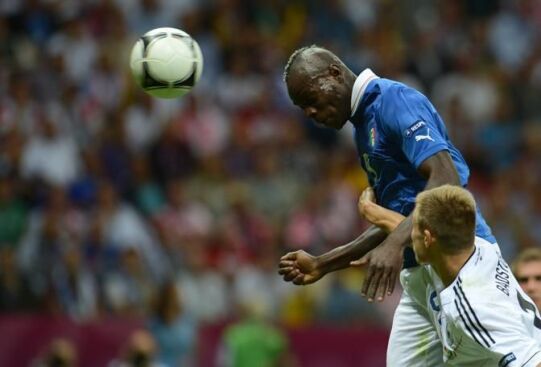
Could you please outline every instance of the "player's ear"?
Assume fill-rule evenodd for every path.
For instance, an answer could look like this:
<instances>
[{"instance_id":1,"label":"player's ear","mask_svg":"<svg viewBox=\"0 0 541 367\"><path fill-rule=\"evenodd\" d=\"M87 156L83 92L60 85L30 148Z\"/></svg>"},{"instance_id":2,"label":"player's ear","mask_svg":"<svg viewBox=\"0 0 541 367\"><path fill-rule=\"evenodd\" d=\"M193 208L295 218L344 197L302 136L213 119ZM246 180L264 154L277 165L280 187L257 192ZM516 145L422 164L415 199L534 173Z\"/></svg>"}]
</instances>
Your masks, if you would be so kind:
<instances>
[{"instance_id":1,"label":"player's ear","mask_svg":"<svg viewBox=\"0 0 541 367\"><path fill-rule=\"evenodd\" d=\"M336 77L340 75L341 74L341 70L339 66L337 64L333 64L331 63L328 68L329 74L334 77Z\"/></svg>"},{"instance_id":2,"label":"player's ear","mask_svg":"<svg viewBox=\"0 0 541 367\"><path fill-rule=\"evenodd\" d=\"M427 248L431 247L435 239L429 229L424 229L423 232L423 241L425 248Z\"/></svg>"}]
</instances>

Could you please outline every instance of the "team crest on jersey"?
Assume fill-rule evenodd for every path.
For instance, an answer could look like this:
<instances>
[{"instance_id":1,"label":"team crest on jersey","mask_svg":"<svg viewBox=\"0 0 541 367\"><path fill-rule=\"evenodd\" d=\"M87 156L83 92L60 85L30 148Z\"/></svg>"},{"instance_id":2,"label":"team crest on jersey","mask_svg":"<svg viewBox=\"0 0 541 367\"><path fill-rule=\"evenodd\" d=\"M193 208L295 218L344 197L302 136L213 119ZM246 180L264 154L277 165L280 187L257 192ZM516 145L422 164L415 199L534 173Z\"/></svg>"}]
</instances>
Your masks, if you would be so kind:
<instances>
[{"instance_id":1,"label":"team crest on jersey","mask_svg":"<svg viewBox=\"0 0 541 367\"><path fill-rule=\"evenodd\" d=\"M373 147L375 146L376 136L376 131L374 127L372 127L370 131L370 136L369 138L370 142L370 146Z\"/></svg>"},{"instance_id":2,"label":"team crest on jersey","mask_svg":"<svg viewBox=\"0 0 541 367\"><path fill-rule=\"evenodd\" d=\"M426 122L425 122L421 120L419 121L417 121L404 131L404 135L406 138L410 137L418 130L424 126L426 126Z\"/></svg>"},{"instance_id":3,"label":"team crest on jersey","mask_svg":"<svg viewBox=\"0 0 541 367\"><path fill-rule=\"evenodd\" d=\"M429 299L429 301L430 305L435 312L440 312L441 310L440 304L436 302L437 300L437 295L436 291L434 291L430 294Z\"/></svg>"}]
</instances>

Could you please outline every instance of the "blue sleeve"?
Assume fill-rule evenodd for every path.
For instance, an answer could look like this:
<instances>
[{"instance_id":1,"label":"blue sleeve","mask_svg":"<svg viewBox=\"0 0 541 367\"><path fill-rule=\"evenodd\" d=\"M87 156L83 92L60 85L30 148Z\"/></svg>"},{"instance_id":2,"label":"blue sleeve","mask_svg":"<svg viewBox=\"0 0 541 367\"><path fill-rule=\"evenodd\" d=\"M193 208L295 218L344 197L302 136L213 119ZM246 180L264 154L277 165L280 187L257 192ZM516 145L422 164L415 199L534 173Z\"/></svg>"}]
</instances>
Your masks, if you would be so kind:
<instances>
[{"instance_id":1,"label":"blue sleeve","mask_svg":"<svg viewBox=\"0 0 541 367\"><path fill-rule=\"evenodd\" d=\"M424 95L411 88L399 84L387 90L383 99L381 114L381 122L383 126L383 130L400 148L410 162L417 168L429 157L443 150L449 150L444 126L433 106Z\"/></svg>"}]
</instances>

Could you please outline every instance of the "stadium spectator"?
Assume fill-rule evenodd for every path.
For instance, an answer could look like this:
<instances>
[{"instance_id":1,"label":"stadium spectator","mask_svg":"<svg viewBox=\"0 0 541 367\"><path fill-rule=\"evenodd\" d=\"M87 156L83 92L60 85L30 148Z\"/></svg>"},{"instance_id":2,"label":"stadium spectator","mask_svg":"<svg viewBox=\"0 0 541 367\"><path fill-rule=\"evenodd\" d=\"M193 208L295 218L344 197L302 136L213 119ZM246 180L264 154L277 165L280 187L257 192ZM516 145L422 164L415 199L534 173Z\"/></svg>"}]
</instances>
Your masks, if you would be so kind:
<instances>
[{"instance_id":1,"label":"stadium spectator","mask_svg":"<svg viewBox=\"0 0 541 367\"><path fill-rule=\"evenodd\" d=\"M116 268L106 273L103 277L103 281L104 302L109 311L117 315L144 316L149 312L153 291L157 283L155 278L152 277L137 246L134 246L126 246L120 249L118 264Z\"/></svg>"},{"instance_id":2,"label":"stadium spectator","mask_svg":"<svg viewBox=\"0 0 541 367\"><path fill-rule=\"evenodd\" d=\"M6 176L0 178L0 242L4 246L8 244L16 248L26 228L28 212L27 206L21 197L20 192L17 188L15 179L6 174Z\"/></svg>"},{"instance_id":3,"label":"stadium spectator","mask_svg":"<svg viewBox=\"0 0 541 367\"><path fill-rule=\"evenodd\" d=\"M27 277L18 266L14 249L10 246L4 246L0 248L0 311L5 312L25 312L39 310L41 305L36 296Z\"/></svg>"},{"instance_id":4,"label":"stadium spectator","mask_svg":"<svg viewBox=\"0 0 541 367\"><path fill-rule=\"evenodd\" d=\"M541 307L541 248L535 247L528 248L519 253L511 265L513 273L523 289L534 302L539 310Z\"/></svg>"},{"instance_id":5,"label":"stadium spectator","mask_svg":"<svg viewBox=\"0 0 541 367\"><path fill-rule=\"evenodd\" d=\"M68 135L62 133L52 120L47 116L40 116L36 128L37 134L33 133L25 146L22 154L21 167L21 173L23 178L27 180L38 180L54 186L65 186L71 183L76 179L80 172L80 167L81 163L78 148L72 138Z\"/></svg>"},{"instance_id":6,"label":"stadium spectator","mask_svg":"<svg viewBox=\"0 0 541 367\"><path fill-rule=\"evenodd\" d=\"M37 359L32 365L32 367L55 367L59 366L68 367L76 367L78 360L78 354L75 346L73 342L66 338L57 338L52 340L45 351L42 356Z\"/></svg>"},{"instance_id":7,"label":"stadium spectator","mask_svg":"<svg viewBox=\"0 0 541 367\"><path fill-rule=\"evenodd\" d=\"M208 322L222 320L231 315L233 308L232 304L233 300L230 294L228 285L229 281L225 276L209 263L204 242L199 241L194 238L186 245L184 253L185 259L184 265L176 274L176 282L180 292L183 296L185 308L188 313L194 316L197 321Z\"/></svg>"},{"instance_id":8,"label":"stadium spectator","mask_svg":"<svg viewBox=\"0 0 541 367\"><path fill-rule=\"evenodd\" d=\"M292 367L296 366L294 357L291 352L287 335L281 330L269 321L269 311L264 304L260 303L256 300L251 300L240 305L239 310L240 318L238 322L234 323L227 327L223 334L217 362L217 367L247 367L251 366L288 367Z\"/></svg>"},{"instance_id":9,"label":"stadium spectator","mask_svg":"<svg viewBox=\"0 0 541 367\"><path fill-rule=\"evenodd\" d=\"M170 366L184 366L188 367L197 365L196 355L197 345L197 324L194 318L185 309L183 305L183 294L177 291L177 287L173 281L167 281L159 287L154 297L151 316L148 327L150 332L156 340L158 352L157 359L165 365Z\"/></svg>"},{"instance_id":10,"label":"stadium spectator","mask_svg":"<svg viewBox=\"0 0 541 367\"><path fill-rule=\"evenodd\" d=\"M111 361L108 365L108 367L165 367L167 366L157 361L157 347L156 342L150 333L147 330L141 329L135 331L130 335L125 347L121 352L119 357Z\"/></svg>"},{"instance_id":11,"label":"stadium spectator","mask_svg":"<svg viewBox=\"0 0 541 367\"><path fill-rule=\"evenodd\" d=\"M39 292L44 291L50 278L51 272L62 260L62 250L70 245L79 243L83 237L87 226L86 213L73 206L63 188L55 187L40 193L45 196L44 206L34 208L30 216L25 233L21 239L17 251L18 260L23 270L28 276L35 290Z\"/></svg>"},{"instance_id":12,"label":"stadium spectator","mask_svg":"<svg viewBox=\"0 0 541 367\"><path fill-rule=\"evenodd\" d=\"M92 212L92 219L93 225L97 226L104 242L109 244L119 250L134 248L142 259L143 263L148 267L153 277L161 277L167 269L162 266L163 262L162 255L159 244L149 222L144 220L133 206L129 202L125 201L121 198L113 185L107 181L102 181L99 185L97 195L96 204Z\"/></svg>"},{"instance_id":13,"label":"stadium spectator","mask_svg":"<svg viewBox=\"0 0 541 367\"><path fill-rule=\"evenodd\" d=\"M79 243L64 244L60 251L60 263L51 270L51 283L52 290L56 296L61 312L77 320L87 320L95 318L98 314L98 301L97 288L94 274L89 270L83 262L83 258Z\"/></svg>"}]
</instances>

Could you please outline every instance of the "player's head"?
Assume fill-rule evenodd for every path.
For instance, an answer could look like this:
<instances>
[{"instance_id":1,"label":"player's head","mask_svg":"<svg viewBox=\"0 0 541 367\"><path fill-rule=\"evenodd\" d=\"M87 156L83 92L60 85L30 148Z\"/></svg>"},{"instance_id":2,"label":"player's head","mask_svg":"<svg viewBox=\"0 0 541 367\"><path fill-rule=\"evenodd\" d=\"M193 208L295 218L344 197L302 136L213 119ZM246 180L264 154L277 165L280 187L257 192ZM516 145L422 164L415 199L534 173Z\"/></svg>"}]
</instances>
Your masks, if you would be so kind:
<instances>
[{"instance_id":1,"label":"player's head","mask_svg":"<svg viewBox=\"0 0 541 367\"><path fill-rule=\"evenodd\" d=\"M356 77L351 71L335 54L324 48L314 45L297 49L290 57L284 71L284 80L287 86L289 95L294 104L301 108L307 116L315 120L318 124L339 130L348 120L351 114L351 91Z\"/></svg>"},{"instance_id":2,"label":"player's head","mask_svg":"<svg viewBox=\"0 0 541 367\"><path fill-rule=\"evenodd\" d=\"M77 365L77 352L73 342L71 340L63 338L55 338L51 343L48 348L44 357L44 366L64 366L68 367Z\"/></svg>"},{"instance_id":3,"label":"player's head","mask_svg":"<svg viewBox=\"0 0 541 367\"><path fill-rule=\"evenodd\" d=\"M417 196L415 209L413 215L412 243L418 263L431 263L436 256L458 254L471 248L474 242L476 218L476 205L472 195L466 190L458 186L445 185L422 192Z\"/></svg>"},{"instance_id":4,"label":"player's head","mask_svg":"<svg viewBox=\"0 0 541 367\"><path fill-rule=\"evenodd\" d=\"M539 309L541 309L541 248L533 247L535 248L529 248L521 252L512 263L512 269L515 276L522 288L533 300Z\"/></svg>"}]
</instances>

